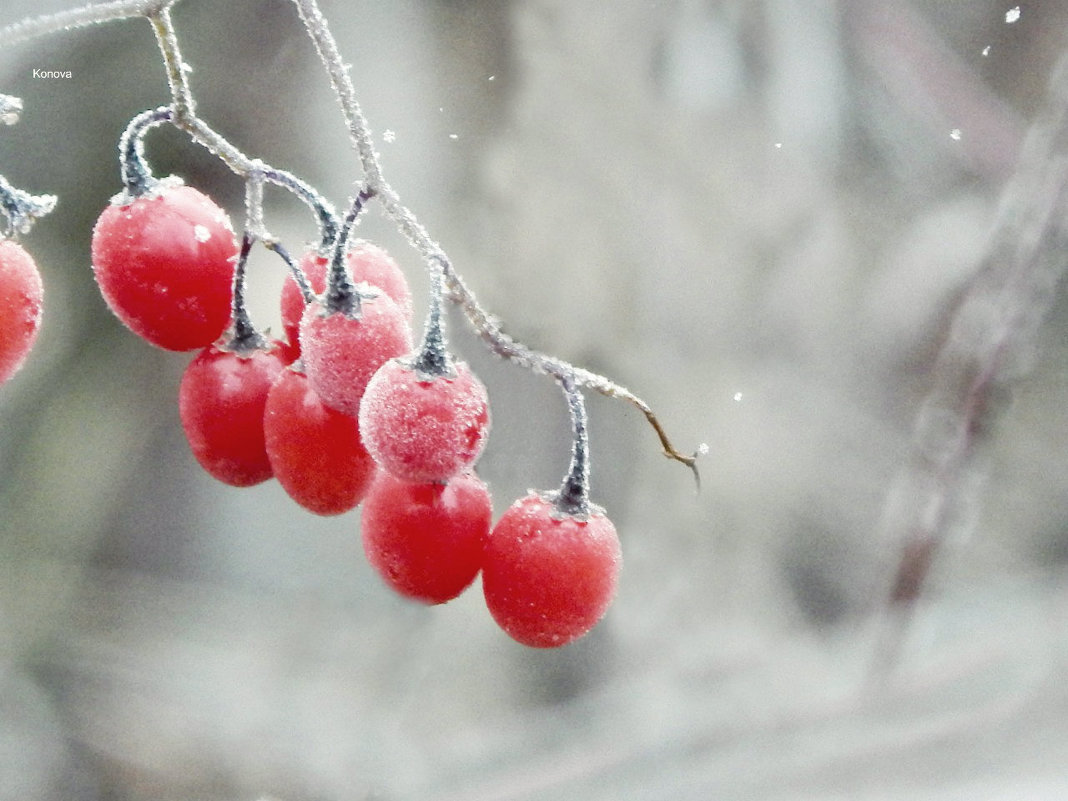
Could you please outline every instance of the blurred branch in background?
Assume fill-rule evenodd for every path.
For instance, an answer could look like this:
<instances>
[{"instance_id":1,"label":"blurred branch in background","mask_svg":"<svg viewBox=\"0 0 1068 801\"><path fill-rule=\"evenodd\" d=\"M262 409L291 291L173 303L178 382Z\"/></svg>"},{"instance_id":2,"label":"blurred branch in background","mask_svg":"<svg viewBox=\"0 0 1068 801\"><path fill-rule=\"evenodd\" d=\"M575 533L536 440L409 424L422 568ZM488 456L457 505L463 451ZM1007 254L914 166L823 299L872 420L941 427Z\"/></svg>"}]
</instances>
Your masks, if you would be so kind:
<instances>
[{"instance_id":1,"label":"blurred branch in background","mask_svg":"<svg viewBox=\"0 0 1068 801\"><path fill-rule=\"evenodd\" d=\"M932 372L932 388L920 407L906 464L889 496L883 522L884 534L902 550L889 598L895 620L880 645L879 669L889 668L904 632L900 629L921 593L942 542L962 520L974 521L974 514L967 507L980 501L974 485L984 481L974 455L1005 409L1013 383L1033 368L1037 329L1056 300L1056 292L1068 262L1068 54L1054 67L1046 108L1033 125L1018 158L1015 174L1004 189L986 253L955 312Z\"/></svg>"}]
</instances>

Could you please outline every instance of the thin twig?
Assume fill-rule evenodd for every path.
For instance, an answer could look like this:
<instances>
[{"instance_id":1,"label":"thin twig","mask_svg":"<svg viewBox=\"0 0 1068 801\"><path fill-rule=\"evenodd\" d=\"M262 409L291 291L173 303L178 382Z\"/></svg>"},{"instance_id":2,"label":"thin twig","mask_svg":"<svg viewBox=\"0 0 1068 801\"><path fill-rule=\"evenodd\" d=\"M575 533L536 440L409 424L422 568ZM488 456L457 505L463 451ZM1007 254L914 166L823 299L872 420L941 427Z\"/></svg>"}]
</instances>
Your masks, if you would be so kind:
<instances>
[{"instance_id":1,"label":"thin twig","mask_svg":"<svg viewBox=\"0 0 1068 801\"><path fill-rule=\"evenodd\" d=\"M335 40L315 0L293 0L322 61L341 105L353 144L364 172L366 186L376 194L387 215L421 255L430 270L442 269L451 299L461 306L468 320L492 351L502 357L534 371L551 375L560 381L567 379L611 397L624 399L638 407L656 431L666 456L688 466L699 481L696 465L697 452L687 456L674 447L648 405L628 390L605 377L574 366L561 359L544 354L523 345L504 333L493 317L482 308L455 271L441 247L435 242L409 209L402 204L398 195L384 179L370 130L357 100L348 67L344 64Z\"/></svg>"}]
</instances>

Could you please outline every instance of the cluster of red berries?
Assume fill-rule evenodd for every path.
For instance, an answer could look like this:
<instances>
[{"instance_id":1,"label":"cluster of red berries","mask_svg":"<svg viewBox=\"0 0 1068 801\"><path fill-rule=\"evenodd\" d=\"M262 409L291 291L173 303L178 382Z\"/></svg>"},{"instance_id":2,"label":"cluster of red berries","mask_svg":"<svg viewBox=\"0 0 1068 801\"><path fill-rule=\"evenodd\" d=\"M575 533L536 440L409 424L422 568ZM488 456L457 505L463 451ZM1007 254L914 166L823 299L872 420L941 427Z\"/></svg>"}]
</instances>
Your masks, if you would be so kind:
<instances>
[{"instance_id":1,"label":"cluster of red berries","mask_svg":"<svg viewBox=\"0 0 1068 801\"><path fill-rule=\"evenodd\" d=\"M169 178L121 195L101 214L92 236L92 261L98 285L109 307L131 330L155 346L174 351L200 350L184 372L179 391L180 418L193 454L208 473L227 484L244 488L275 477L294 501L316 514L335 515L362 505L362 542L370 564L397 593L427 603L442 603L458 596L481 571L485 600L494 619L517 641L537 648L563 645L586 633L603 615L616 589L621 551L615 529L602 511L585 503L563 502L560 493L531 493L511 506L493 525L490 490L472 470L487 440L491 416L485 387L466 365L448 356L440 329L438 296L420 346L413 348L410 292L403 272L387 252L365 241L348 242L347 228L335 237L329 257L309 250L286 281L280 301L285 340L271 342L253 329L243 309L244 264L253 241L247 234L239 246L224 211L198 191Z\"/></svg>"}]
</instances>

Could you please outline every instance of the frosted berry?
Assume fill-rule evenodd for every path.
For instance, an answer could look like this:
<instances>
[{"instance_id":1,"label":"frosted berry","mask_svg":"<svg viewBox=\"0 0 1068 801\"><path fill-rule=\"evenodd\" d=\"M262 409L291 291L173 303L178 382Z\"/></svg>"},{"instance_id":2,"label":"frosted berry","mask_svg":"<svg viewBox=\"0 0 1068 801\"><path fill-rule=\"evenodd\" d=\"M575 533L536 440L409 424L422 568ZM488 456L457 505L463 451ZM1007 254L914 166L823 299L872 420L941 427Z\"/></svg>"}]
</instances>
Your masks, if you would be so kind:
<instances>
[{"instance_id":1,"label":"frosted berry","mask_svg":"<svg viewBox=\"0 0 1068 801\"><path fill-rule=\"evenodd\" d=\"M358 240L350 246L347 256L347 265L353 284L365 282L387 294L399 305L410 322L412 310L410 289L403 271L385 250L369 242ZM284 281L280 302L281 315L284 333L290 343L297 343L300 322L305 306L304 300L295 280L289 274ZM325 291L327 267L330 259L313 252L307 252L301 257L299 265L314 292L319 296Z\"/></svg>"},{"instance_id":2,"label":"frosted berry","mask_svg":"<svg viewBox=\"0 0 1068 801\"><path fill-rule=\"evenodd\" d=\"M483 565L483 590L488 609L498 624L515 640L531 647L551 647L562 646L584 635L601 619L615 594L621 562L621 548L614 526L601 510L595 510L585 518L559 513L550 497L531 493L513 504L494 526L486 542Z\"/></svg>"},{"instance_id":3,"label":"frosted berry","mask_svg":"<svg viewBox=\"0 0 1068 801\"><path fill-rule=\"evenodd\" d=\"M101 293L116 316L135 333L155 345L168 350L183 351L209 346L220 337L230 320L234 259L238 252L230 222L223 210L198 190L179 184L161 182L153 191L124 203L113 203L104 210L94 227L91 247L93 268Z\"/></svg>"},{"instance_id":4,"label":"frosted berry","mask_svg":"<svg viewBox=\"0 0 1068 801\"><path fill-rule=\"evenodd\" d=\"M245 487L264 482L272 476L272 468L266 452L264 433L264 415L268 392L285 365L277 349L240 352L212 346L202 351L186 368L179 388L179 409L182 425L193 454L204 469L217 479L232 486Z\"/></svg>"},{"instance_id":5,"label":"frosted berry","mask_svg":"<svg viewBox=\"0 0 1068 801\"><path fill-rule=\"evenodd\" d=\"M43 286L40 274L33 259L18 243L4 238L0 243L0 384L4 383L18 371L25 361L37 337L41 322L43 298Z\"/></svg>"},{"instance_id":6,"label":"frosted berry","mask_svg":"<svg viewBox=\"0 0 1068 801\"><path fill-rule=\"evenodd\" d=\"M393 359L380 367L369 383L360 406L360 426L365 446L381 467L402 480L420 483L444 481L471 468L483 450L490 429L490 416L486 388L463 362L453 362L447 374L434 376L422 374L409 360Z\"/></svg>"},{"instance_id":7,"label":"frosted berry","mask_svg":"<svg viewBox=\"0 0 1068 801\"><path fill-rule=\"evenodd\" d=\"M405 596L430 604L443 603L456 597L474 580L481 566L484 540L490 529L492 514L490 494L485 484L474 474L459 475L445 484L414 484L402 481L379 470L363 503L361 528L364 551L371 565L395 591Z\"/></svg>"},{"instance_id":8,"label":"frosted berry","mask_svg":"<svg viewBox=\"0 0 1068 801\"><path fill-rule=\"evenodd\" d=\"M358 414L360 401L368 382L377 369L386 361L411 350L411 331L403 311L387 294L361 300L359 317L351 317L343 312L329 312L318 300L309 303L303 314L299 334L303 364L311 386L326 404L337 410L354 416Z\"/></svg>"},{"instance_id":9,"label":"frosted berry","mask_svg":"<svg viewBox=\"0 0 1068 801\"><path fill-rule=\"evenodd\" d=\"M361 443L357 419L326 406L310 386L304 373L291 368L283 370L268 393L264 421L266 451L275 477L289 496L306 509L319 515L337 515L355 508L364 497L375 471L374 462Z\"/></svg>"}]
</instances>

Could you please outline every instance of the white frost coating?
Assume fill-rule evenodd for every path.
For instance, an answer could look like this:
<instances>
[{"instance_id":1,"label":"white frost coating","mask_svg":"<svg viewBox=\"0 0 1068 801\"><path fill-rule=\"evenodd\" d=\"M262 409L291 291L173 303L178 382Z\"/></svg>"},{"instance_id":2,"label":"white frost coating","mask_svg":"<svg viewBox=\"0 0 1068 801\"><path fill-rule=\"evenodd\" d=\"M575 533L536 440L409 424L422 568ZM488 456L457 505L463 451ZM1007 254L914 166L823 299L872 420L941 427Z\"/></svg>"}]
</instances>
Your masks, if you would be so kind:
<instances>
[{"instance_id":1,"label":"white frost coating","mask_svg":"<svg viewBox=\"0 0 1068 801\"><path fill-rule=\"evenodd\" d=\"M398 479L419 483L447 480L472 466L483 450L490 428L488 400L485 388L463 362L454 364L455 376L421 380L410 365L395 359L383 366L370 381L360 403L359 422L364 446L376 461Z\"/></svg>"},{"instance_id":2,"label":"white frost coating","mask_svg":"<svg viewBox=\"0 0 1068 801\"><path fill-rule=\"evenodd\" d=\"M198 224L194 226L194 235L196 240L201 243L205 243L209 241L211 237L211 233L209 229L202 225Z\"/></svg>"},{"instance_id":3,"label":"white frost coating","mask_svg":"<svg viewBox=\"0 0 1068 801\"><path fill-rule=\"evenodd\" d=\"M1005 20L1007 24L1012 24L1019 20L1021 12L1020 7L1016 6L1011 9L1007 12L1006 11Z\"/></svg>"}]
</instances>

